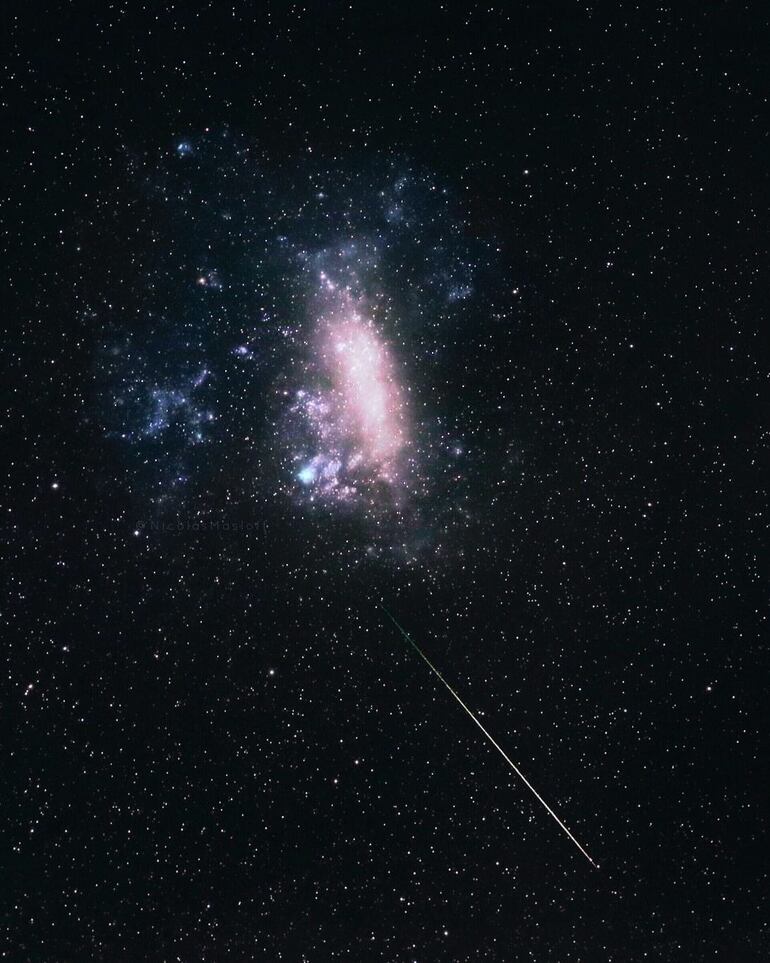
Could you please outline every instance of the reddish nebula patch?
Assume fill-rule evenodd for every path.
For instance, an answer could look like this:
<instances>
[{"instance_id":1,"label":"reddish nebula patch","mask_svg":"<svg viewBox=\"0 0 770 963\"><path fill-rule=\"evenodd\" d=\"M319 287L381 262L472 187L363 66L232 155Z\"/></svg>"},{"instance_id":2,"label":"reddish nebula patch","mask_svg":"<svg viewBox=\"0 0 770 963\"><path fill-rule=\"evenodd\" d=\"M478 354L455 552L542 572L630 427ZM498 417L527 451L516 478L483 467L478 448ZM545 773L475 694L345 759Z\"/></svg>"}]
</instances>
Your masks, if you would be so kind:
<instances>
[{"instance_id":1,"label":"reddish nebula patch","mask_svg":"<svg viewBox=\"0 0 770 963\"><path fill-rule=\"evenodd\" d=\"M294 456L296 478L307 497L351 501L364 496L370 500L374 490L390 489L395 497L403 480L405 456L410 440L407 405L393 354L362 299L355 298L348 288L338 287L322 274L321 288L313 300L309 358L303 367L304 384L296 393L292 410L305 422L306 438L301 451Z\"/></svg>"}]
</instances>

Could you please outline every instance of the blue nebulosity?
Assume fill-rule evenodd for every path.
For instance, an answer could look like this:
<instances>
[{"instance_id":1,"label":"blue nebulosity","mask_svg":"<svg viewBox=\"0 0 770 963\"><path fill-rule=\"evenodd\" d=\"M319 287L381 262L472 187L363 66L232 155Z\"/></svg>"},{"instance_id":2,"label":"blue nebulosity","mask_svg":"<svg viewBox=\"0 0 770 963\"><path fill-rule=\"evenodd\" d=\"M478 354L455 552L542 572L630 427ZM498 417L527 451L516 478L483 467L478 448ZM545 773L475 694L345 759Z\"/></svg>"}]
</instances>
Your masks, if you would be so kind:
<instances>
[{"instance_id":1,"label":"blue nebulosity","mask_svg":"<svg viewBox=\"0 0 770 963\"><path fill-rule=\"evenodd\" d=\"M311 466L305 466L297 473L297 477L302 484L307 485L312 484L316 477L316 470Z\"/></svg>"}]
</instances>

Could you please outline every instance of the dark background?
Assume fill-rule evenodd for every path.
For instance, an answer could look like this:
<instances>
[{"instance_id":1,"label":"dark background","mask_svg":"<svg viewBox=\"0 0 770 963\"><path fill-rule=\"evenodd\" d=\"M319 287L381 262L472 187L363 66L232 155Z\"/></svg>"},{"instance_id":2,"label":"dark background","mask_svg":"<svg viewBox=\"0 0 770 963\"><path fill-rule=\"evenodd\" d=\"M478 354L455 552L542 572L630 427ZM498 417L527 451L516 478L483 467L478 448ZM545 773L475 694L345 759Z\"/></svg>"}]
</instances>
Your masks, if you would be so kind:
<instances>
[{"instance_id":1,"label":"dark background","mask_svg":"<svg viewBox=\"0 0 770 963\"><path fill-rule=\"evenodd\" d=\"M767 729L765 501L767 366L759 350L766 308L766 26L763 8L744 5L208 4L20 4L4 15L4 360L2 417L4 560L0 886L5 958L10 960L565 961L758 961L768 959L764 734ZM158 151L208 128L241 131L277 162L311 152L327 163L401 150L456 187L470 230L500 239L496 284L511 291L504 315L453 335L453 404L467 412L482 459L475 508L482 520L451 565L336 571L329 528L307 528L276 507L251 536L201 532L133 537L142 510L131 487L110 482L111 451L93 411L100 332L75 297L85 275L78 242L122 181L127 155ZM587 864L385 622L376 599L383 598L601 864L599 873Z\"/></svg>"}]
</instances>

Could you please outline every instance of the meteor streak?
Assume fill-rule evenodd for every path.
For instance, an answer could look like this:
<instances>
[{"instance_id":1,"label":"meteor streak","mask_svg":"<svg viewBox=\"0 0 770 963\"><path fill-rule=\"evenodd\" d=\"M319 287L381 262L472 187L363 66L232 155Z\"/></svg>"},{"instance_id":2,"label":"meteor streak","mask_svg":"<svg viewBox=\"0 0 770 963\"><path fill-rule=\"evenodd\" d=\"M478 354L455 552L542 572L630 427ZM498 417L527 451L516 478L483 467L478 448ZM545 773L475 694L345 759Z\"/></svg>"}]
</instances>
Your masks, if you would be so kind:
<instances>
[{"instance_id":1,"label":"meteor streak","mask_svg":"<svg viewBox=\"0 0 770 963\"><path fill-rule=\"evenodd\" d=\"M432 663L384 605L380 602L380 607L397 628L404 638L413 648L482 732L487 739L497 750L515 773L524 783L581 853L595 869L599 869L598 865L526 777L513 762L451 686L446 681Z\"/></svg>"}]
</instances>

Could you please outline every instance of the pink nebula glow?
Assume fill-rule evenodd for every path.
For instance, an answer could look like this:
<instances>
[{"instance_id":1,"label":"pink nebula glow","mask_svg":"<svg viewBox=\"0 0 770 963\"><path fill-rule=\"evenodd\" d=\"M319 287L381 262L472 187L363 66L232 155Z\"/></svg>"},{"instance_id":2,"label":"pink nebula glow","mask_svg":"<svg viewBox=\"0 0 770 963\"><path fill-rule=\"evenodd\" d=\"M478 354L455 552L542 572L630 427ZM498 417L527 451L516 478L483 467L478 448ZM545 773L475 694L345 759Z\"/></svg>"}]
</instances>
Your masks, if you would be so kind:
<instances>
[{"instance_id":1,"label":"pink nebula glow","mask_svg":"<svg viewBox=\"0 0 770 963\"><path fill-rule=\"evenodd\" d=\"M344 294L337 309L327 314L321 324L321 355L332 382L334 399L337 403L342 432L349 435L358 453L361 463L370 468L378 468L387 473L406 444L405 406L390 351L376 329L372 320L364 316L348 294Z\"/></svg>"},{"instance_id":2,"label":"pink nebula glow","mask_svg":"<svg viewBox=\"0 0 770 963\"><path fill-rule=\"evenodd\" d=\"M295 480L310 502L319 497L350 502L362 497L370 499L385 485L390 489L392 499L400 501L400 490L405 480L406 455L410 440L408 412L396 362L389 346L363 300L353 296L348 288L335 286L323 276L321 288L311 303L312 333L308 340L309 356L304 366L304 386L296 393L291 412L304 423L305 434L293 459Z\"/></svg>"}]
</instances>

